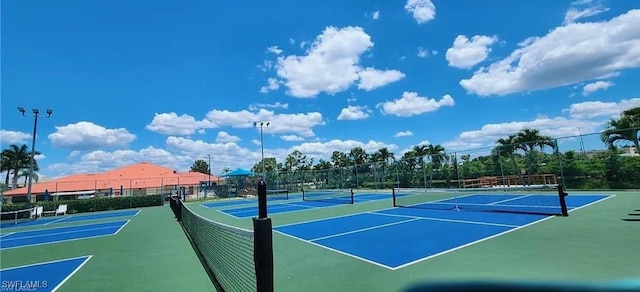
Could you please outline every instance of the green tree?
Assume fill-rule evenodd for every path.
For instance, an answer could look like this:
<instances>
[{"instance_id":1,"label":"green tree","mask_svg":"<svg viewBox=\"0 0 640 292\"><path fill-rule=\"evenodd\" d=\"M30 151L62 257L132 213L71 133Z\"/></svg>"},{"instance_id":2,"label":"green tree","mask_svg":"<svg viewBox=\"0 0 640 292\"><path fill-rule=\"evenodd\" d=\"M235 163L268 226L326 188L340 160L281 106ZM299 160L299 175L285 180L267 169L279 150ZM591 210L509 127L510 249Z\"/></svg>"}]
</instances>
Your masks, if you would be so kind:
<instances>
[{"instance_id":1,"label":"green tree","mask_svg":"<svg viewBox=\"0 0 640 292\"><path fill-rule=\"evenodd\" d=\"M13 174L12 178L12 182L13 188L17 187L18 180L20 176L20 170L29 168L31 160L31 153L28 149L27 145L24 144L20 146L13 144L9 146L9 148L2 151L2 155L3 161L7 170ZM34 169L38 169L37 163L34 159ZM39 155L41 152L35 151L34 155Z\"/></svg>"},{"instance_id":2,"label":"green tree","mask_svg":"<svg viewBox=\"0 0 640 292\"><path fill-rule=\"evenodd\" d=\"M210 174L210 169L208 164L207 161L206 161L202 159L197 159L199 160L195 160L190 169L191 172L197 172L205 174Z\"/></svg>"},{"instance_id":3,"label":"green tree","mask_svg":"<svg viewBox=\"0 0 640 292\"><path fill-rule=\"evenodd\" d=\"M266 173L268 173L276 171L277 167L277 163L276 158L270 157L272 158L265 158L264 161L264 168ZM263 168L262 163L262 161L256 163L251 169L252 172L257 173L262 173Z\"/></svg>"},{"instance_id":4,"label":"green tree","mask_svg":"<svg viewBox=\"0 0 640 292\"><path fill-rule=\"evenodd\" d=\"M633 143L638 153L640 153L640 143L639 139L640 131L640 107L635 107L622 112L619 119L612 119L607 123L606 128L601 135L601 140L611 149L616 149L616 144L627 141Z\"/></svg>"}]
</instances>

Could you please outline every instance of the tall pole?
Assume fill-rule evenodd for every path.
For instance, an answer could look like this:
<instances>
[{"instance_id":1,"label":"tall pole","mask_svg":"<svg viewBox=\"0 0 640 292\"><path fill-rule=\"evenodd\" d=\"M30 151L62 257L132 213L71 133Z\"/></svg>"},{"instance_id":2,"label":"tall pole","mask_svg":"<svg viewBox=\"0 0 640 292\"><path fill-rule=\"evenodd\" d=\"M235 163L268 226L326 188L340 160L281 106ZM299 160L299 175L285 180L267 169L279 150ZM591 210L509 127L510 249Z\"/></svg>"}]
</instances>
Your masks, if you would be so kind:
<instances>
[{"instance_id":1,"label":"tall pole","mask_svg":"<svg viewBox=\"0 0 640 292\"><path fill-rule=\"evenodd\" d=\"M261 155L262 173L262 178L266 183L266 173L265 169L264 152L264 148L263 131L263 127L268 127L270 124L270 122L261 122L259 123L260 131L261 151ZM254 126L258 126L258 122L254 122Z\"/></svg>"},{"instance_id":2,"label":"tall pole","mask_svg":"<svg viewBox=\"0 0 640 292\"><path fill-rule=\"evenodd\" d=\"M211 185L211 156L212 155L208 154L208 184L204 195L205 199L207 198L208 194L212 188Z\"/></svg>"},{"instance_id":3,"label":"tall pole","mask_svg":"<svg viewBox=\"0 0 640 292\"><path fill-rule=\"evenodd\" d=\"M39 116L39 109L34 109L32 110L34 117L34 124L32 138L32 144L30 156L29 174L27 188L27 208L31 208L32 194L32 181L34 173L35 159L35 146L37 130L37 124ZM18 111L25 117L25 109L21 107L18 107ZM46 110L47 118L51 116L52 112L51 108Z\"/></svg>"},{"instance_id":4,"label":"tall pole","mask_svg":"<svg viewBox=\"0 0 640 292\"><path fill-rule=\"evenodd\" d=\"M583 158L586 158L586 153L584 144L583 137L581 130L581 129L582 128L578 127L580 138L580 144L583 156ZM556 146L557 148L557 143Z\"/></svg>"}]
</instances>

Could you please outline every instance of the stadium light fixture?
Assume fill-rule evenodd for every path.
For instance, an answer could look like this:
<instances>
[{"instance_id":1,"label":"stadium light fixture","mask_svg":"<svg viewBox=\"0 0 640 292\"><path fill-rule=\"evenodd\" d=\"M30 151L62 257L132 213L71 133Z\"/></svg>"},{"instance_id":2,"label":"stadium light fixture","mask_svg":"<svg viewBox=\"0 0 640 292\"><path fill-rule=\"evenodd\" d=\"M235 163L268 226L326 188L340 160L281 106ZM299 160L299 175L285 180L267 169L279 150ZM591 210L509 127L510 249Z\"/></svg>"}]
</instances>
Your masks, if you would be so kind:
<instances>
[{"instance_id":1,"label":"stadium light fixture","mask_svg":"<svg viewBox=\"0 0 640 292\"><path fill-rule=\"evenodd\" d=\"M53 112L50 108L46 110L47 116L40 117L38 108L32 109L34 120L34 124L32 138L32 144L30 156L29 174L27 186L27 208L31 208L32 195L31 190L32 192L32 182L34 173L35 155L35 148L36 136L37 130L38 118L49 118ZM18 111L25 117L26 110L22 107L18 107Z\"/></svg>"}]
</instances>

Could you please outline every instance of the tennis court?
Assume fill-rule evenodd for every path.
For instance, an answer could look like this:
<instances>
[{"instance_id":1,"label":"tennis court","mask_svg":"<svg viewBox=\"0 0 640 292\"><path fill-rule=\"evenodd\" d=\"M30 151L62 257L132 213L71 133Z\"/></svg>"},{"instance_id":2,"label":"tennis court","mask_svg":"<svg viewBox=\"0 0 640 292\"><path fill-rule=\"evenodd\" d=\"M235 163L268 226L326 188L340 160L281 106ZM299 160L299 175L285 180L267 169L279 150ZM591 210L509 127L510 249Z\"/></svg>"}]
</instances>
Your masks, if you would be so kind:
<instances>
[{"instance_id":1,"label":"tennis court","mask_svg":"<svg viewBox=\"0 0 640 292\"><path fill-rule=\"evenodd\" d=\"M531 225L553 217L542 215L505 213L438 210L442 204L454 204L449 199L432 203L425 203L414 208L395 208L279 226L274 228L277 232L332 251L392 270L396 270L451 251ZM508 210L514 207L530 208L539 199L533 196L501 195L469 195L459 199L458 204L483 205L492 209L503 207ZM602 194L567 198L569 210L578 209L608 198ZM532 208L549 208L550 206L536 206ZM435 205L433 209L429 209L430 205Z\"/></svg>"},{"instance_id":2,"label":"tennis court","mask_svg":"<svg viewBox=\"0 0 640 292\"><path fill-rule=\"evenodd\" d=\"M45 217L40 218L37 220L31 220L21 221L17 223L11 222L3 222L1 226L3 228L11 228L31 226L46 225L61 223L77 222L90 220L103 219L122 217L131 216L136 216L141 210L126 210L124 211L113 211L94 214L89 214L69 215L65 216Z\"/></svg>"},{"instance_id":3,"label":"tennis court","mask_svg":"<svg viewBox=\"0 0 640 292\"><path fill-rule=\"evenodd\" d=\"M56 291L86 263L90 260L92 255L78 257L39 263L3 269L0 272L5 280L2 287L3 291ZM38 275L36 281L34 275Z\"/></svg>"},{"instance_id":4,"label":"tennis court","mask_svg":"<svg viewBox=\"0 0 640 292\"><path fill-rule=\"evenodd\" d=\"M322 208L341 206L345 204L365 202L390 199L392 194L386 193L362 193L350 195L346 192L312 191L305 197L299 197L303 200L290 200L293 202L286 202L268 205L268 213L272 215L292 212L296 212L312 210ZM220 212L238 219L255 217L258 213L257 203L251 206L219 210Z\"/></svg>"},{"instance_id":5,"label":"tennis court","mask_svg":"<svg viewBox=\"0 0 640 292\"><path fill-rule=\"evenodd\" d=\"M26 231L17 231L0 235L0 250L33 246L38 245L57 243L75 240L79 240L104 236L110 236L115 235L126 226L129 220L89 224L65 227L41 229Z\"/></svg>"}]
</instances>

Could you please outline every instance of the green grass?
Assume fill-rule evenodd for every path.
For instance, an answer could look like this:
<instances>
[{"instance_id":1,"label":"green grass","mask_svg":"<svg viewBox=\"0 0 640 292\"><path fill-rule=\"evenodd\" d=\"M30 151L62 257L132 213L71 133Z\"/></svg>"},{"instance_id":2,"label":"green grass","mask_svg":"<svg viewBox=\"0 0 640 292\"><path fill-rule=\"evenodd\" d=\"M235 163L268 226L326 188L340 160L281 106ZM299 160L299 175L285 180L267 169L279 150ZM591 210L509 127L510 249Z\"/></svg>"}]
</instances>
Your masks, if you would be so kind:
<instances>
[{"instance_id":1,"label":"green grass","mask_svg":"<svg viewBox=\"0 0 640 292\"><path fill-rule=\"evenodd\" d=\"M612 198L570 213L570 217L557 217L394 271L371 264L279 234L274 232L275 291L399 291L411 284L423 281L444 280L527 280L596 281L617 280L638 276L637 264L640 260L637 246L640 241L640 222L621 221L635 209L640 209L640 192L593 192L617 195ZM169 291L184 289L190 291L213 291L211 283L168 206L145 208L116 236L13 249L2 251L1 268L93 254L92 259L58 291ZM391 207L390 199L304 211L271 215L274 226L382 209ZM251 219L235 219L216 210L201 207L199 203L188 203L191 209L207 218L244 228L252 228ZM53 224L28 229L51 228L65 225ZM221 208L236 208L246 205L234 205ZM117 220L112 218L94 222Z\"/></svg>"}]
</instances>

